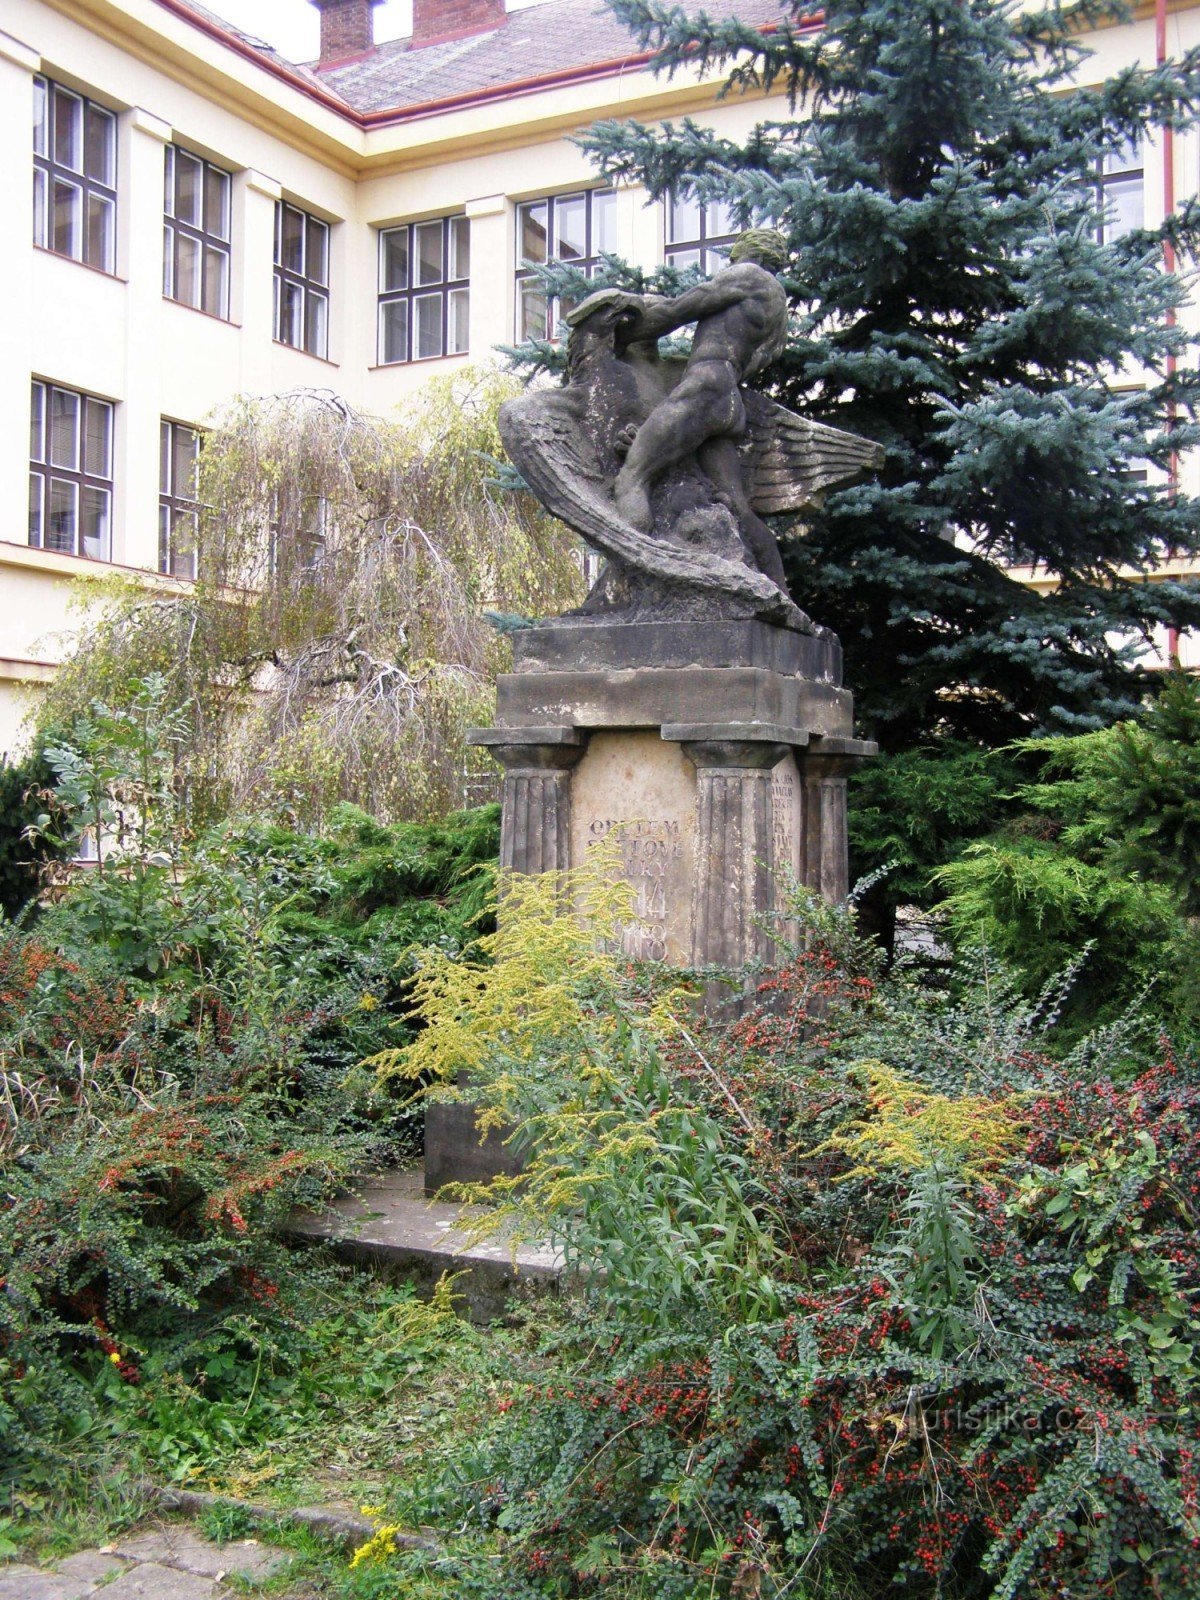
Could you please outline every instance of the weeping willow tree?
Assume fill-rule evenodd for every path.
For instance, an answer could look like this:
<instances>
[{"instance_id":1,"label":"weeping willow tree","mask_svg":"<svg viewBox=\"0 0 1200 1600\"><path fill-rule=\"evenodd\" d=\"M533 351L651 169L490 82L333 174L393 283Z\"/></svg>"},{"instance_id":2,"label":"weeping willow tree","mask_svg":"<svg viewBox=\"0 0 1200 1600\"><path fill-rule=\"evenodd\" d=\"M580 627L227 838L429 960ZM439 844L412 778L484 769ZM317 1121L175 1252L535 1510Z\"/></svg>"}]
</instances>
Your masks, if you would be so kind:
<instances>
[{"instance_id":1,"label":"weeping willow tree","mask_svg":"<svg viewBox=\"0 0 1200 1600\"><path fill-rule=\"evenodd\" d=\"M330 392L301 391L231 403L204 434L197 473L195 526L175 529L196 541L195 584L114 583L46 697L38 715L42 730L61 729L97 699L121 705L151 673L166 678L169 702L185 710L189 731L179 764L179 792L193 821L248 808L315 825L335 800L351 800L385 819L425 818L462 802L465 726L490 716L495 675L506 664L509 648L486 614L545 614L576 604L584 589L577 544L531 497L501 488L491 480L501 448L495 422L498 408L520 385L493 371L478 370L458 380L431 383L394 421L363 416Z\"/></svg>"}]
</instances>

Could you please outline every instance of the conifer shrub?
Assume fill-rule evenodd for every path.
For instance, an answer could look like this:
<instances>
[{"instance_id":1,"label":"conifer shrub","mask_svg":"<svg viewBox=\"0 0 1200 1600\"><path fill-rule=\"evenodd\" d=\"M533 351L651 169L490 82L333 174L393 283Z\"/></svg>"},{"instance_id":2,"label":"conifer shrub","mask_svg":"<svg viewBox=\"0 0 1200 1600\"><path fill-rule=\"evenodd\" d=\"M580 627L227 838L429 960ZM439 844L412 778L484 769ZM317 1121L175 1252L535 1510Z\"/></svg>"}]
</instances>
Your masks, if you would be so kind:
<instances>
[{"instance_id":1,"label":"conifer shrub","mask_svg":"<svg viewBox=\"0 0 1200 1600\"><path fill-rule=\"evenodd\" d=\"M504 1396L499 1441L460 1511L499 1528L503 1571L477 1592L626 1597L791 1596L871 1600L892 1592L951 1600L1186 1599L1200 1586L1200 1317L1200 1070L1136 1016L1065 1048L1059 1039L1060 991L1029 1001L1015 977L979 948L942 984L900 969L886 976L845 912L804 904L805 936L741 1020L721 1026L700 1018L675 975L641 973L594 947L596 927L553 912L561 884L512 885L502 928L477 961L430 953L419 978L424 1031L383 1069L470 1073L485 1114L513 1123L529 1164L524 1185L499 1182L500 1211L557 1240L584 1275L571 1331L556 1341L553 1377Z\"/></svg>"}]
</instances>

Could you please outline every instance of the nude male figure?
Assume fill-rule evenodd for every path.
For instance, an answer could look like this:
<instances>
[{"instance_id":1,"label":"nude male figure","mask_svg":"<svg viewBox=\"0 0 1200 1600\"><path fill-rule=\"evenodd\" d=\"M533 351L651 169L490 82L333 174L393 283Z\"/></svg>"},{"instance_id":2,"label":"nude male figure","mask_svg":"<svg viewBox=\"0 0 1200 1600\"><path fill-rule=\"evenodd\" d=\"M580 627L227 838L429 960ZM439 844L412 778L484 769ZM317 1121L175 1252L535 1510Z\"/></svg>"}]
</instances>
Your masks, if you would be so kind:
<instances>
[{"instance_id":1,"label":"nude male figure","mask_svg":"<svg viewBox=\"0 0 1200 1600\"><path fill-rule=\"evenodd\" d=\"M781 234L758 228L743 235L730 251L730 262L710 280L676 297L629 297L641 313L635 326L638 341L655 339L689 323L696 323L692 350L683 377L638 428L613 488L620 515L642 532L651 529L650 489L656 476L694 455L722 501L737 519L744 543L757 566L786 593L786 578L775 537L750 506L743 483L739 451L748 425L739 386L774 360L785 346L789 304L773 270L783 266L787 251Z\"/></svg>"}]
</instances>

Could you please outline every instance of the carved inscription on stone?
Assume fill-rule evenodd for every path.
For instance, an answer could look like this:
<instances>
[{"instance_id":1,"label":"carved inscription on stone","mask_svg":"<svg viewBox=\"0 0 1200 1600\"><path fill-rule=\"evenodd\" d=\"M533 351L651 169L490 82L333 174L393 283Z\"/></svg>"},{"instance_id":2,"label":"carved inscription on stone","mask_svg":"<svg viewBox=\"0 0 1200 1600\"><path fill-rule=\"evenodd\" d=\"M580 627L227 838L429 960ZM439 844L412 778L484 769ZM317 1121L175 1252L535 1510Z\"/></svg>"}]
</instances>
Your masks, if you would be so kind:
<instances>
[{"instance_id":1,"label":"carved inscription on stone","mask_svg":"<svg viewBox=\"0 0 1200 1600\"><path fill-rule=\"evenodd\" d=\"M572 780L572 865L582 863L588 849L613 836L618 842L621 877L630 885L633 895L632 917L621 929L622 951L632 959L651 959L683 964L689 959L695 824L695 771L677 746L663 742L657 732L636 731L595 734Z\"/></svg>"},{"instance_id":2,"label":"carved inscription on stone","mask_svg":"<svg viewBox=\"0 0 1200 1600\"><path fill-rule=\"evenodd\" d=\"M784 884L792 877L799 878L801 869L802 830L801 825L801 788L795 755L789 751L771 772L772 829L772 868Z\"/></svg>"}]
</instances>

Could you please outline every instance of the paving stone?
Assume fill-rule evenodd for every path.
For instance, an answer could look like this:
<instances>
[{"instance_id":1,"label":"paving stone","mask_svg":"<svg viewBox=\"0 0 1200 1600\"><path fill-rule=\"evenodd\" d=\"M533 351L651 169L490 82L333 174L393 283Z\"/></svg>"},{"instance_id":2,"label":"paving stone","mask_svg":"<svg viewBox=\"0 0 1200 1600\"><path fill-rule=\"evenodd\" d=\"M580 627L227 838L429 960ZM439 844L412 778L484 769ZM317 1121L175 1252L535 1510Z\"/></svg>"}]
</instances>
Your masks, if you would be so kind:
<instances>
[{"instance_id":1,"label":"paving stone","mask_svg":"<svg viewBox=\"0 0 1200 1600\"><path fill-rule=\"evenodd\" d=\"M214 1600L218 1593L214 1579L152 1562L148 1562L131 1567L111 1584L92 1592L106 1600Z\"/></svg>"},{"instance_id":2,"label":"paving stone","mask_svg":"<svg viewBox=\"0 0 1200 1600\"><path fill-rule=\"evenodd\" d=\"M188 1527L167 1525L137 1535L118 1539L113 1544L114 1553L128 1560L156 1563L200 1576L215 1577L221 1574L239 1574L258 1579L270 1576L281 1568L289 1558L285 1552L254 1540L238 1540L219 1545L201 1537Z\"/></svg>"},{"instance_id":3,"label":"paving stone","mask_svg":"<svg viewBox=\"0 0 1200 1600\"><path fill-rule=\"evenodd\" d=\"M108 1579L115 1573L125 1571L129 1563L103 1550L90 1549L81 1551L56 1563L56 1572L82 1581L98 1584Z\"/></svg>"},{"instance_id":4,"label":"paving stone","mask_svg":"<svg viewBox=\"0 0 1200 1600\"><path fill-rule=\"evenodd\" d=\"M19 1564L0 1565L0 1600L84 1600L96 1591L93 1582ZM189 1596L179 1600L190 1600ZM168 1596L163 1600L173 1600Z\"/></svg>"}]
</instances>

